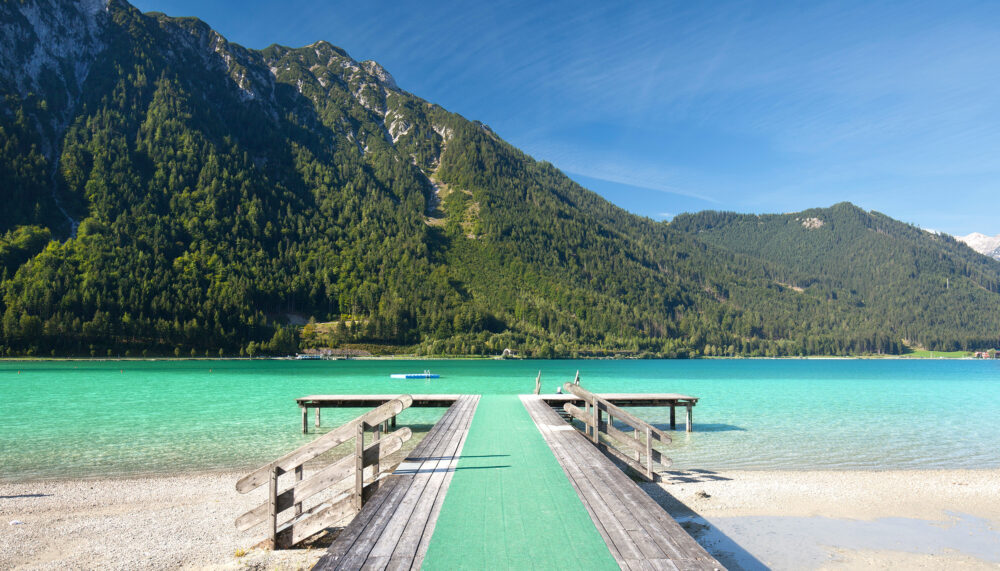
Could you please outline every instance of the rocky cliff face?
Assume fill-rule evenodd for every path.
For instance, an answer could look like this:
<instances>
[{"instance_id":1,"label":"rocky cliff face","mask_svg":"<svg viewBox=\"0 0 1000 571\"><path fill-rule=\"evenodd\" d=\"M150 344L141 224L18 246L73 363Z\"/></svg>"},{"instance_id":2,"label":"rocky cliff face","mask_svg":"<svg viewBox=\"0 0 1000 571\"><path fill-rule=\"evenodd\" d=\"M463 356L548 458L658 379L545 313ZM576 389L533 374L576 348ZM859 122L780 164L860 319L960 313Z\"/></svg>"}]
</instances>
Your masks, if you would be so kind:
<instances>
[{"instance_id":1,"label":"rocky cliff face","mask_svg":"<svg viewBox=\"0 0 1000 571\"><path fill-rule=\"evenodd\" d=\"M51 158L58 148L58 142L79 100L82 86L96 58L107 46L106 30L109 23L108 0L85 0L74 2L63 0L39 0L30 2L4 2L0 7L0 87L6 95L16 94L23 98L33 94L44 97L46 116L40 113L35 117L38 126L44 135L42 141L44 154Z\"/></svg>"}]
</instances>

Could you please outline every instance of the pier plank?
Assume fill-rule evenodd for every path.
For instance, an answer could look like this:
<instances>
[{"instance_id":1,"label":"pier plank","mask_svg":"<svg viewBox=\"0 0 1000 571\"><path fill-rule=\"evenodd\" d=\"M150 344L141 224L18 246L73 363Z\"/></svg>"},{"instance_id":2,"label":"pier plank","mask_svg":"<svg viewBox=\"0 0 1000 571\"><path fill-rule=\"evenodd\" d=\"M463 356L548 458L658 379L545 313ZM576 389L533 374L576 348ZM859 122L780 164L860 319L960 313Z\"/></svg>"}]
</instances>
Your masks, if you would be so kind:
<instances>
[{"instance_id":1,"label":"pier plank","mask_svg":"<svg viewBox=\"0 0 1000 571\"><path fill-rule=\"evenodd\" d=\"M708 554L680 525L590 442L561 418L544 398L524 395L522 401L569 478L620 566L627 569L723 569L722 565Z\"/></svg>"},{"instance_id":2,"label":"pier plank","mask_svg":"<svg viewBox=\"0 0 1000 571\"><path fill-rule=\"evenodd\" d=\"M454 403L423 440L410 454L334 542L313 569L401 569L419 568L438 512L480 398L476 395L456 395ZM419 395L413 401L422 399Z\"/></svg>"}]
</instances>

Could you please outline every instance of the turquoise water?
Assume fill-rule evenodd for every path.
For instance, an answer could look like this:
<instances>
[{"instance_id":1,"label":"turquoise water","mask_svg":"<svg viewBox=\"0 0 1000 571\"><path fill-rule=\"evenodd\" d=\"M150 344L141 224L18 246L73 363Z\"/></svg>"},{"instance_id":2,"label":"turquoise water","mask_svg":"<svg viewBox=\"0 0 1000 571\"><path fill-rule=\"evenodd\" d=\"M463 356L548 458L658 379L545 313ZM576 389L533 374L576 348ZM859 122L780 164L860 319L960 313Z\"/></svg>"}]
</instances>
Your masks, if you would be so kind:
<instances>
[{"instance_id":1,"label":"turquoise water","mask_svg":"<svg viewBox=\"0 0 1000 571\"><path fill-rule=\"evenodd\" d=\"M543 391L550 392L580 370L583 386L598 392L678 392L702 398L694 412L695 433L677 432L668 453L677 469L899 469L1000 467L1000 362L939 360L714 360L678 361L276 361L241 361L0 363L0 479L87 477L246 468L261 464L315 437L300 434L300 416L294 398L311 394L360 393L523 393L533 391L535 375L542 370ZM399 421L425 427L442 415L442 409L408 409ZM360 410L326 409L321 432L360 414ZM434 380L391 380L389 374L427 370L443 375ZM660 425L667 421L667 410L638 408L632 411Z\"/></svg>"}]
</instances>

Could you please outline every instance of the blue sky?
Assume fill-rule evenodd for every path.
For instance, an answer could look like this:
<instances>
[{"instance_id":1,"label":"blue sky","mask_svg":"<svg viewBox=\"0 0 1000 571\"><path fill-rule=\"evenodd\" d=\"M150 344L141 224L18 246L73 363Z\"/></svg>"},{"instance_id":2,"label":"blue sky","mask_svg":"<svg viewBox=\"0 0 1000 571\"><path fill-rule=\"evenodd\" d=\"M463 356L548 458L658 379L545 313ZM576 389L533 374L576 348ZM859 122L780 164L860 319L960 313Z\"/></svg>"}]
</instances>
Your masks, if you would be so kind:
<instances>
[{"instance_id":1,"label":"blue sky","mask_svg":"<svg viewBox=\"0 0 1000 571\"><path fill-rule=\"evenodd\" d=\"M508 141L540 160L550 161L580 183L633 212L659 219L682 212L713 209L760 213L788 212L849 201L911 223L955 234L1000 232L1000 3L844 2L638 2L412 2L287 0L283 2L241 1L142 0L133 3L142 10L199 17L232 41L257 49L275 43L299 47L323 39L348 51L356 60L375 59L391 72L401 88L489 126Z\"/></svg>"}]
</instances>

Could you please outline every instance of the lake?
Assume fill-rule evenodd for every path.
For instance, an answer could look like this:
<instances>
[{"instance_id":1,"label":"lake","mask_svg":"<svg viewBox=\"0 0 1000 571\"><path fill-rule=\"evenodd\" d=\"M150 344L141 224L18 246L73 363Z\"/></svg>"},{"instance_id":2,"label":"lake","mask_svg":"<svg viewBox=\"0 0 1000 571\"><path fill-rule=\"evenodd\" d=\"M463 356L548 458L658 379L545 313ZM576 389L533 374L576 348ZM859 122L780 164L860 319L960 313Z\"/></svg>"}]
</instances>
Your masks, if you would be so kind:
<instances>
[{"instance_id":1,"label":"lake","mask_svg":"<svg viewBox=\"0 0 1000 571\"><path fill-rule=\"evenodd\" d=\"M1000 361L948 360L757 360L580 360L528 361L459 360L283 361L130 361L0 362L0 479L74 478L242 469L265 463L317 436L300 434L300 413L294 398L311 394L362 393L453 393L512 394L532 392L537 371L542 371L543 392L552 392L580 371L583 386L596 392L676 392L701 398L694 410L695 433L676 432L667 453L678 469L908 469L1000 467ZM425 429L443 413L443 409L408 409L399 422ZM321 433L360 414L361 410L325 409ZM634 413L663 427L668 420L668 409L635 408ZM442 377L429 380L395 380L390 374L428 370Z\"/></svg>"}]
</instances>

